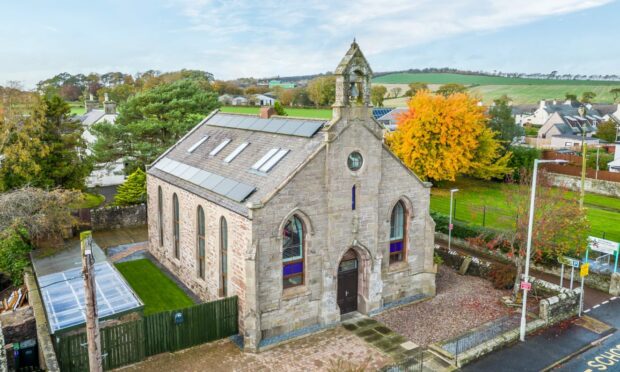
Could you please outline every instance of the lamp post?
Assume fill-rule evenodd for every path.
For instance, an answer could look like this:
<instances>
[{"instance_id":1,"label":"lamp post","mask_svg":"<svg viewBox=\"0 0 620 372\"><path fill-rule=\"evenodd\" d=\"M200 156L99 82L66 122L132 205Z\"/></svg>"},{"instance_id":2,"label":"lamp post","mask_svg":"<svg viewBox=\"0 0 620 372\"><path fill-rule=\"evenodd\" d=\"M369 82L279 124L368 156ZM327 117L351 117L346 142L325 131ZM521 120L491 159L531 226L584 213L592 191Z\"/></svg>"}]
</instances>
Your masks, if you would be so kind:
<instances>
[{"instance_id":1,"label":"lamp post","mask_svg":"<svg viewBox=\"0 0 620 372\"><path fill-rule=\"evenodd\" d=\"M523 282L529 283L529 264L531 252L531 248L533 224L534 217L535 197L537 181L537 177L538 165L542 163L559 163L557 164L567 163L567 160L543 160L535 159L532 179L528 226L527 241L525 268ZM520 328L520 341L524 341L526 328L527 298L528 289L524 287L523 291L522 310Z\"/></svg>"},{"instance_id":2,"label":"lamp post","mask_svg":"<svg viewBox=\"0 0 620 372\"><path fill-rule=\"evenodd\" d=\"M452 219L453 211L453 203L454 193L458 191L460 191L459 190L455 188L450 190L450 203L449 222L449 235L448 248L450 251L451 247L451 238L453 227Z\"/></svg>"},{"instance_id":3,"label":"lamp post","mask_svg":"<svg viewBox=\"0 0 620 372\"><path fill-rule=\"evenodd\" d=\"M586 165L586 160L587 146L585 142L586 129L586 125L579 122L580 126L582 135L581 145L582 157L582 166L581 179L580 198L579 202L580 208L583 208L584 201L585 195L585 187ZM585 120L586 108L582 104L578 109L579 116Z\"/></svg>"}]
</instances>

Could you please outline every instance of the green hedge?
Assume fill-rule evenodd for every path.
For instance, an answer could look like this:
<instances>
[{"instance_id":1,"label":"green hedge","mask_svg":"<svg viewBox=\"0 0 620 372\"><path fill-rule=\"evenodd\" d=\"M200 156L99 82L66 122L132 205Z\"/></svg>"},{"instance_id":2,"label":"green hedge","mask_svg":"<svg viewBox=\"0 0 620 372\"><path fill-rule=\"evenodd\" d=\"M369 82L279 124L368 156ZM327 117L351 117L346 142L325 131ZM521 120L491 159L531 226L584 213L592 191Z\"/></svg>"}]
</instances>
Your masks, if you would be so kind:
<instances>
[{"instance_id":1,"label":"green hedge","mask_svg":"<svg viewBox=\"0 0 620 372\"><path fill-rule=\"evenodd\" d=\"M457 221L453 219L453 224L452 237L457 238L464 239L477 237L482 235L486 242L502 234L502 231L465 223L461 221ZM436 224L436 231L441 232L445 234L449 234L449 217L450 216L435 212L431 212L431 216L434 220Z\"/></svg>"}]
</instances>

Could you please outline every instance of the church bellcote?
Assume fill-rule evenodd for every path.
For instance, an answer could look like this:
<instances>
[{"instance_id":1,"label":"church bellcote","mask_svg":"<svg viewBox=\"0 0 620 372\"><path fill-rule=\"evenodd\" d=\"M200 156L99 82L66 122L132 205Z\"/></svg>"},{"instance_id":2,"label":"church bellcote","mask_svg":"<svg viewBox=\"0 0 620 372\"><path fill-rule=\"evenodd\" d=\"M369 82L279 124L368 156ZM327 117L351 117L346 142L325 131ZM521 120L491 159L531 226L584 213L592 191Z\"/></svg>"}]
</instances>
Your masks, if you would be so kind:
<instances>
[{"instance_id":1,"label":"church bellcote","mask_svg":"<svg viewBox=\"0 0 620 372\"><path fill-rule=\"evenodd\" d=\"M372 77L372 71L366 59L360 49L358 45L354 40L349 49L335 70L336 82L336 94L334 107L370 106L370 81Z\"/></svg>"}]
</instances>

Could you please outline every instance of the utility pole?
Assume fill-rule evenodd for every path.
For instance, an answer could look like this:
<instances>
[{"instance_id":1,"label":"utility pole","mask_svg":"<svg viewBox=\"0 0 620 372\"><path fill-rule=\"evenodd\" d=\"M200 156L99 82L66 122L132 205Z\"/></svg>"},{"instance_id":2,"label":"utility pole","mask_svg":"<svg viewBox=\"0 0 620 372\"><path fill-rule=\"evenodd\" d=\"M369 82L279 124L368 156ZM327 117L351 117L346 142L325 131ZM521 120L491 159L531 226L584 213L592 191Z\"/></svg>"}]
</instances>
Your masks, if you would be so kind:
<instances>
[{"instance_id":1,"label":"utility pole","mask_svg":"<svg viewBox=\"0 0 620 372\"><path fill-rule=\"evenodd\" d=\"M451 239L453 227L452 219L453 215L453 207L454 193L458 191L459 190L455 188L450 190L450 201L449 222L449 233L448 248L450 251L451 247Z\"/></svg>"},{"instance_id":2,"label":"utility pole","mask_svg":"<svg viewBox=\"0 0 620 372\"><path fill-rule=\"evenodd\" d=\"M579 202L580 208L583 208L585 195L585 188L586 166L586 160L587 146L585 142L586 126L580 122L580 124L582 135L581 147L582 155L582 166L581 179L580 198ZM581 118L585 121L586 108L582 105L578 108L578 112Z\"/></svg>"},{"instance_id":3,"label":"utility pole","mask_svg":"<svg viewBox=\"0 0 620 372\"><path fill-rule=\"evenodd\" d=\"M80 234L82 258L82 272L84 280L84 287L86 306L86 328L88 349L89 365L90 372L103 372L102 366L101 347L96 299L96 290L94 264L94 259L92 249L92 235L91 231L85 231Z\"/></svg>"}]
</instances>

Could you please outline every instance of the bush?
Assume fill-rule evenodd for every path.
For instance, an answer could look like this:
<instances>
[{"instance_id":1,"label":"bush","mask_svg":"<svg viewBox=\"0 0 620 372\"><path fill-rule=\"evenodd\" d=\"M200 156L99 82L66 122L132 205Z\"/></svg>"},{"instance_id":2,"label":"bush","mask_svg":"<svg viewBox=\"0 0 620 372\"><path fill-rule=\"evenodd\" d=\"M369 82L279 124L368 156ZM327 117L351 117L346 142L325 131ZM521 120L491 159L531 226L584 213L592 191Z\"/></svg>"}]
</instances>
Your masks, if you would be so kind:
<instances>
[{"instance_id":1,"label":"bush","mask_svg":"<svg viewBox=\"0 0 620 372\"><path fill-rule=\"evenodd\" d=\"M516 269L514 265L497 263L493 263L489 272L488 277L491 282L496 289L509 289L513 288L515 282L516 274Z\"/></svg>"},{"instance_id":2,"label":"bush","mask_svg":"<svg viewBox=\"0 0 620 372\"><path fill-rule=\"evenodd\" d=\"M501 235L500 231L484 227L469 224L459 221L455 221L453 218L453 224L452 237L465 240L469 238L476 238L482 236L483 240L488 241L492 240L497 236ZM436 230L445 234L449 234L449 216L439 213L430 211L431 216L434 220L436 224Z\"/></svg>"},{"instance_id":3,"label":"bush","mask_svg":"<svg viewBox=\"0 0 620 372\"><path fill-rule=\"evenodd\" d=\"M123 184L118 187L118 191L115 197L114 204L116 206L126 206L144 203L146 200L146 173L139 168L131 174Z\"/></svg>"},{"instance_id":4,"label":"bush","mask_svg":"<svg viewBox=\"0 0 620 372\"><path fill-rule=\"evenodd\" d=\"M26 228L20 227L15 229L9 228L0 233L0 270L10 277L14 285L21 285L23 282L23 273L25 268L30 264L29 259L29 252L33 249L28 243L27 232Z\"/></svg>"},{"instance_id":5,"label":"bush","mask_svg":"<svg viewBox=\"0 0 620 372\"><path fill-rule=\"evenodd\" d=\"M522 146L513 146L509 149L513 154L509 162L509 167L513 168L512 179L514 181L519 181L523 175L528 175L533 168L534 160L541 158L542 154L541 150L535 148L531 148Z\"/></svg>"},{"instance_id":6,"label":"bush","mask_svg":"<svg viewBox=\"0 0 620 372\"><path fill-rule=\"evenodd\" d=\"M436 252L433 257L433 260L434 264L438 265L442 265L444 262L443 258L439 255Z\"/></svg>"}]
</instances>

